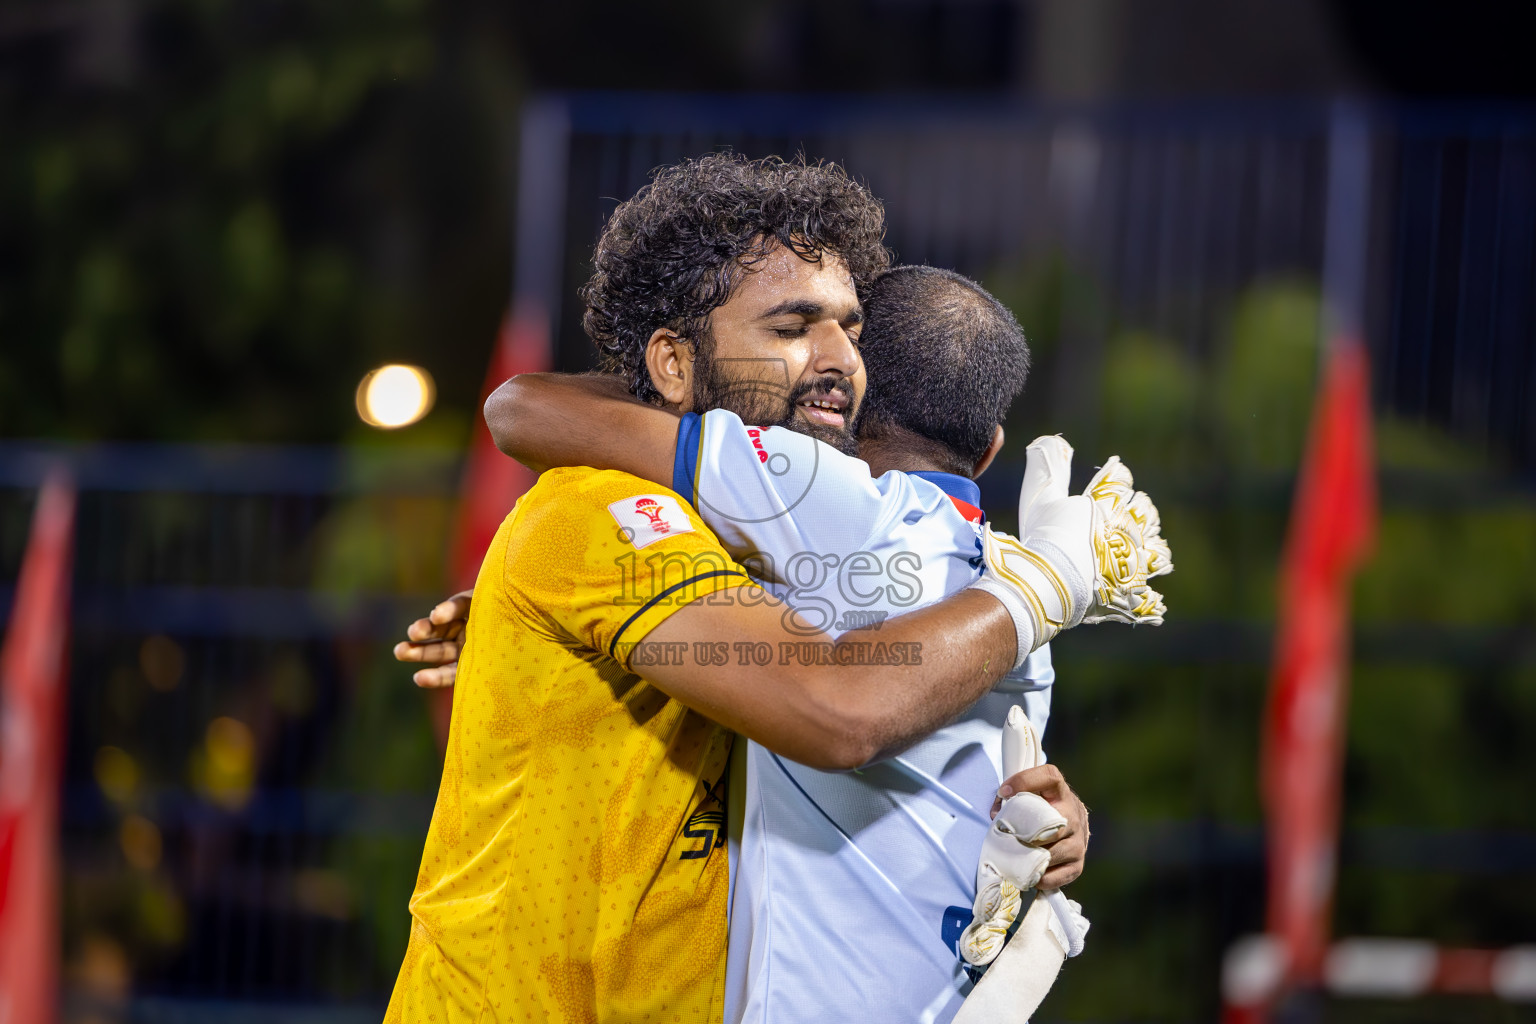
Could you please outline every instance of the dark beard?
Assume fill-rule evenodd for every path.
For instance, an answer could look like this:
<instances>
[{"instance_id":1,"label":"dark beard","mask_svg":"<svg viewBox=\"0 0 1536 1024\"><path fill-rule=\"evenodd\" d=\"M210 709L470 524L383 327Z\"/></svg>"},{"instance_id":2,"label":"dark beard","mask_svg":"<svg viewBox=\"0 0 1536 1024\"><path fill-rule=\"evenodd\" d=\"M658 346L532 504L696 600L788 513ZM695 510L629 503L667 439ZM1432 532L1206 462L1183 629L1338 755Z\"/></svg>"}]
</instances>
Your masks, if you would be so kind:
<instances>
[{"instance_id":1,"label":"dark beard","mask_svg":"<svg viewBox=\"0 0 1536 1024\"><path fill-rule=\"evenodd\" d=\"M717 408L733 412L747 425L783 427L827 443L846 455L857 456L857 443L853 416L845 413L845 425L841 428L810 422L797 413L799 400L811 394L837 392L847 399L849 413L853 411L855 397L852 385L846 378L830 375L799 383L786 393L786 385L777 380L727 376L718 362L702 346L694 361L693 408L701 412ZM776 369L783 365L779 359L763 359L762 364Z\"/></svg>"}]
</instances>

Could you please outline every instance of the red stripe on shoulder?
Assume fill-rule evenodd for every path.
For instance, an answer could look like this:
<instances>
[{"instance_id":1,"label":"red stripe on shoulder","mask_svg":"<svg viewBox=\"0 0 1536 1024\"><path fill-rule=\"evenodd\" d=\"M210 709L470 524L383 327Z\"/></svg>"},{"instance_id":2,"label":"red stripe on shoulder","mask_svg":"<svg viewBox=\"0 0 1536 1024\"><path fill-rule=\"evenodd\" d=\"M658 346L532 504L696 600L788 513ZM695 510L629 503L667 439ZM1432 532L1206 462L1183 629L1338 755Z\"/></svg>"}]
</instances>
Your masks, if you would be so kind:
<instances>
[{"instance_id":1,"label":"red stripe on shoulder","mask_svg":"<svg viewBox=\"0 0 1536 1024\"><path fill-rule=\"evenodd\" d=\"M950 499L957 508L965 517L970 522L978 523L984 521L984 515L981 509L950 494Z\"/></svg>"}]
</instances>

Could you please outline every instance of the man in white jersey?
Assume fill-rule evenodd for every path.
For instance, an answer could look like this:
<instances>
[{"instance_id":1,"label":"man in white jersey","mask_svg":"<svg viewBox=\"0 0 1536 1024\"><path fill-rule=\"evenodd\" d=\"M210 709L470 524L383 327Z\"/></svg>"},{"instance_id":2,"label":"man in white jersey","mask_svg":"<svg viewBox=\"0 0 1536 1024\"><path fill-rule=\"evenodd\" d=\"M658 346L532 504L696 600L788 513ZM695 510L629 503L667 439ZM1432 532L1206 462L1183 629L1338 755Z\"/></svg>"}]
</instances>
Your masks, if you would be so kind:
<instances>
[{"instance_id":1,"label":"man in white jersey","mask_svg":"<svg viewBox=\"0 0 1536 1024\"><path fill-rule=\"evenodd\" d=\"M601 385L588 380L518 378L488 406L488 418L502 448L536 466L575 460L652 475L692 502L728 549L817 628L835 633L937 600L975 580L981 565L979 493L973 481L1002 443L999 422L1023 382L1028 350L1011 315L971 281L932 268L902 268L879 279L866 298L868 318L862 345L873 383L862 437L878 465L911 470L873 478L867 464L790 429L749 427L723 408L677 420L626 401L604 406ZM1043 648L962 718L899 756L854 774L820 773L743 742L731 808L741 818L732 855L732 918L726 1020L850 1019L881 1005L881 1020L948 1020L969 988L953 947L970 916L976 859L1000 779L999 728L1010 704L1024 703L1038 732L1044 728L1052 679L1048 648ZM592 447L654 450L672 441L676 437L672 478L660 480L656 461ZM822 651L809 645L776 652L787 661L817 657ZM565 427L556 433L540 428L557 410ZM742 405L738 395L698 404ZM900 657L873 643L870 657ZM927 364L918 382L904 364ZM760 388L771 373L750 377Z\"/></svg>"},{"instance_id":2,"label":"man in white jersey","mask_svg":"<svg viewBox=\"0 0 1536 1024\"><path fill-rule=\"evenodd\" d=\"M954 945L971 917L976 862L1001 774L1001 725L1011 704L1023 703L1037 732L1045 729L1053 674L1048 644L957 720L898 756L853 773L823 773L780 757L754 742L739 743L731 809L740 816L733 859L726 1021L791 1021L855 1019L859 1006L885 1005L891 1021L949 1020L969 988ZM679 473L673 489L688 495L728 549L810 622L834 632L926 604L969 584L980 573L979 492L970 477L940 472L889 472L875 480L864 462L790 430L745 428L732 412L718 410L685 416L678 446ZM815 658L822 650L810 647L779 653L786 662Z\"/></svg>"}]
</instances>

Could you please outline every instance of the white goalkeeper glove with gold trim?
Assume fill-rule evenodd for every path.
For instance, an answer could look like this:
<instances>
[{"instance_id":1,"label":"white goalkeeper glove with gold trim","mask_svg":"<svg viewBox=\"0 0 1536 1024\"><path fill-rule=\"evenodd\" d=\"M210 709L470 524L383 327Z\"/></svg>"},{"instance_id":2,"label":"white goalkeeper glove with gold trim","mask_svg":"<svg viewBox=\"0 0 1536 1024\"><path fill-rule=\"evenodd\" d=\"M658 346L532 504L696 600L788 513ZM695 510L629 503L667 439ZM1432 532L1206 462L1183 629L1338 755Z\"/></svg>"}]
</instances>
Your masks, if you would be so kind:
<instances>
[{"instance_id":1,"label":"white goalkeeper glove with gold trim","mask_svg":"<svg viewBox=\"0 0 1536 1024\"><path fill-rule=\"evenodd\" d=\"M971 585L994 595L1007 607L1015 623L1018 643L1016 667L1034 650L1062 631L1082 623L1114 621L1160 625L1166 610L1161 597L1146 581L1172 571L1171 551L1160 534L1159 512L1145 493L1134 490L1130 470L1116 457L1111 457L1079 496L1068 495L1072 449L1059 435L1038 437L1027 449L1027 465L1020 493L1018 538L986 528L983 538L986 572Z\"/></svg>"},{"instance_id":2,"label":"white goalkeeper glove with gold trim","mask_svg":"<svg viewBox=\"0 0 1536 1024\"><path fill-rule=\"evenodd\" d=\"M983 843L977 867L973 920L959 938L959 954L969 964L979 967L992 963L1003 949L1015 921L1025 910L1022 898L1027 895L1050 904L1054 915L1045 924L1062 958L1080 954L1089 924L1076 901L1068 900L1061 891L1031 894L1050 865L1049 846L1068 825L1067 820L1038 794L1022 791L1002 802ZM1044 763L1038 740L1022 708L1016 705L1009 710L1003 729L1001 762L1005 779ZM1060 966L1059 957L1050 970Z\"/></svg>"},{"instance_id":3,"label":"white goalkeeper glove with gold trim","mask_svg":"<svg viewBox=\"0 0 1536 1024\"><path fill-rule=\"evenodd\" d=\"M1041 846L1052 841L1068 822L1039 795L1023 791L1004 801L983 844L977 871L973 922L961 935L958 950L965 963L986 970L954 1018L954 1024L1026 1024L1052 986L1066 957L1080 954L1089 925L1078 904L1059 890L1047 894L1034 890L1049 864L1050 853ZM1004 778L1042 762L1038 741L1021 707L1013 706L1004 725L1002 752Z\"/></svg>"}]
</instances>

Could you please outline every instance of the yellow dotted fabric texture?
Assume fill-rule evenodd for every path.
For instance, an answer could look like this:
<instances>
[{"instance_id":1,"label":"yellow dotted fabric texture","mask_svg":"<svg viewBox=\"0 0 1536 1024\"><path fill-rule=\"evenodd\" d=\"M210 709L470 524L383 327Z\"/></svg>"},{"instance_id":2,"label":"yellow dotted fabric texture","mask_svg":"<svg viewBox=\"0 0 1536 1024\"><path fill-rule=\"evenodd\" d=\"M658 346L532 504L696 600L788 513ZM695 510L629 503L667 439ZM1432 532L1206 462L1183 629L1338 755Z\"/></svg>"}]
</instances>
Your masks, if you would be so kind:
<instances>
[{"instance_id":1,"label":"yellow dotted fabric texture","mask_svg":"<svg viewBox=\"0 0 1536 1024\"><path fill-rule=\"evenodd\" d=\"M750 583L687 504L677 499L693 527L635 549L607 506L646 494L676 496L653 483L612 471L563 469L546 472L503 522L481 566L455 688L451 729L440 788L410 909L414 926L385 1022L715 1022L721 1020L725 962L727 874L723 806L732 735L627 670L627 651L669 615L698 597Z\"/></svg>"}]
</instances>

